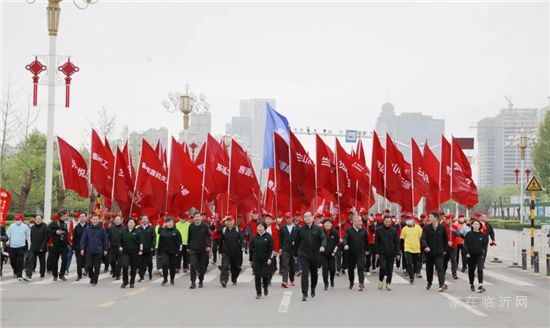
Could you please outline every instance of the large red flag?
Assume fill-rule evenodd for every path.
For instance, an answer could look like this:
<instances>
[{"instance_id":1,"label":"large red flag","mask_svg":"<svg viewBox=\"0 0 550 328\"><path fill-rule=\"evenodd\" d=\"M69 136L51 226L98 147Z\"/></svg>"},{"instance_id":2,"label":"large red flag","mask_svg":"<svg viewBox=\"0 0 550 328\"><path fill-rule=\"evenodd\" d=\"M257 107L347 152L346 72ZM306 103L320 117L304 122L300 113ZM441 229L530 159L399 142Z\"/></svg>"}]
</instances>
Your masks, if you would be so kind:
<instances>
[{"instance_id":1,"label":"large red flag","mask_svg":"<svg viewBox=\"0 0 550 328\"><path fill-rule=\"evenodd\" d=\"M319 195L330 201L336 201L335 194L336 196L336 171L334 153L318 135L316 135L316 157L317 179L317 186Z\"/></svg>"},{"instance_id":2,"label":"large red flag","mask_svg":"<svg viewBox=\"0 0 550 328\"><path fill-rule=\"evenodd\" d=\"M109 153L96 131L92 129L91 151L90 174L90 181L94 189L100 194L106 197L111 197L112 187L113 159L111 158L112 152Z\"/></svg>"},{"instance_id":3,"label":"large red flag","mask_svg":"<svg viewBox=\"0 0 550 328\"><path fill-rule=\"evenodd\" d=\"M472 178L472 173L469 161L455 138L453 138L452 141L452 186L452 199L470 209L478 203L478 193L477 188Z\"/></svg>"},{"instance_id":4,"label":"large red flag","mask_svg":"<svg viewBox=\"0 0 550 328\"><path fill-rule=\"evenodd\" d=\"M270 168L268 173L268 177L266 189L264 203L264 207L263 205L264 210L270 213L274 213L278 210L275 207L275 192L276 194L275 177L274 168Z\"/></svg>"},{"instance_id":5,"label":"large red flag","mask_svg":"<svg viewBox=\"0 0 550 328\"><path fill-rule=\"evenodd\" d=\"M404 156L395 145L388 134L386 136L386 157L388 169L386 173L386 198L392 202L400 204L403 210L406 211L412 212L414 205L412 190L411 173L411 165L404 160Z\"/></svg>"},{"instance_id":6,"label":"large red flag","mask_svg":"<svg viewBox=\"0 0 550 328\"><path fill-rule=\"evenodd\" d=\"M440 203L444 203L451 198L451 145L443 135L442 137L441 151L440 174Z\"/></svg>"},{"instance_id":7,"label":"large red flag","mask_svg":"<svg viewBox=\"0 0 550 328\"><path fill-rule=\"evenodd\" d=\"M385 149L381 146L380 141L376 132L373 132L373 144L372 157L371 168L372 172L371 181L371 185L376 188L376 192L380 195L385 196L384 190L385 188Z\"/></svg>"},{"instance_id":8,"label":"large red flag","mask_svg":"<svg viewBox=\"0 0 550 328\"><path fill-rule=\"evenodd\" d=\"M126 163L128 167L127 169L129 173L133 183L135 183L136 174L135 167L134 167L131 155L129 152L128 147L128 142L126 142L122 151L122 155L124 156Z\"/></svg>"},{"instance_id":9,"label":"large red flag","mask_svg":"<svg viewBox=\"0 0 550 328\"><path fill-rule=\"evenodd\" d=\"M440 163L436 156L431 150L426 142L423 149L423 162L425 170L429 177L430 186L429 192L427 197L426 195L426 212L438 211L440 203L439 196L440 198L439 187L439 179Z\"/></svg>"},{"instance_id":10,"label":"large red flag","mask_svg":"<svg viewBox=\"0 0 550 328\"><path fill-rule=\"evenodd\" d=\"M183 216L189 209L194 208L199 209L200 205L202 177L202 173L191 160L189 154L185 153L182 145L172 138L171 155L169 171L167 202L167 211L169 215L179 216Z\"/></svg>"},{"instance_id":11,"label":"large red flag","mask_svg":"<svg viewBox=\"0 0 550 328\"><path fill-rule=\"evenodd\" d=\"M208 133L206 144L204 147L204 153L201 148L201 151L203 158L197 160L202 160L204 164L204 196L203 200L208 201L213 201L220 193L227 192L229 172L229 160L227 150Z\"/></svg>"},{"instance_id":12,"label":"large red flag","mask_svg":"<svg viewBox=\"0 0 550 328\"><path fill-rule=\"evenodd\" d=\"M291 168L292 180L295 185L298 192L299 193L295 196L301 199L303 204L307 206L312 202L315 196L315 164L307 153L302 145L294 134L290 131L291 163L292 167Z\"/></svg>"},{"instance_id":13,"label":"large red flag","mask_svg":"<svg viewBox=\"0 0 550 328\"><path fill-rule=\"evenodd\" d=\"M359 206L366 210L370 209L375 203L374 194L372 190L371 179L371 173L369 169L366 164L366 159L361 139L359 139L357 146L357 150L352 167L352 176L355 176L357 180L357 186L359 198Z\"/></svg>"},{"instance_id":14,"label":"large red flag","mask_svg":"<svg viewBox=\"0 0 550 328\"><path fill-rule=\"evenodd\" d=\"M289 147L285 140L278 133L274 132L275 166L276 189L277 193L276 197L278 210L286 212L288 211L293 212L302 208L302 201L297 197L298 191L294 183L292 181L292 191L291 188L291 184L289 158Z\"/></svg>"},{"instance_id":15,"label":"large red flag","mask_svg":"<svg viewBox=\"0 0 550 328\"><path fill-rule=\"evenodd\" d=\"M61 138L58 136L58 148L61 166L62 175L63 179L64 189L69 190L73 190L78 193L82 197L89 197L87 174L87 165L84 159L78 151Z\"/></svg>"},{"instance_id":16,"label":"large red flag","mask_svg":"<svg viewBox=\"0 0 550 328\"><path fill-rule=\"evenodd\" d=\"M160 214L164 214L166 203L167 177L167 173L161 161L152 147L148 144L146 140L142 140L142 146L141 157L137 173L137 179L133 202L132 212L135 212L139 215L148 215L153 222Z\"/></svg>"},{"instance_id":17,"label":"large red flag","mask_svg":"<svg viewBox=\"0 0 550 328\"><path fill-rule=\"evenodd\" d=\"M417 144L413 138L411 138L412 154L412 162L413 180L415 192L419 197L429 197L430 191L430 178L425 168L424 161L422 154ZM419 200L418 198L414 200Z\"/></svg>"},{"instance_id":18,"label":"large red flag","mask_svg":"<svg viewBox=\"0 0 550 328\"><path fill-rule=\"evenodd\" d=\"M117 202L124 218L130 217L130 210L132 198L133 193L134 183L130 175L129 168L126 162L126 158L117 146L115 158L115 167L113 181L114 179L112 193L113 200Z\"/></svg>"},{"instance_id":19,"label":"large red flag","mask_svg":"<svg viewBox=\"0 0 550 328\"><path fill-rule=\"evenodd\" d=\"M113 181L114 167L115 157L112 150L107 138L104 139L105 151L105 157L108 163L108 168L106 184L105 188L108 190L108 194L104 195L105 199L104 203L106 212L112 209L112 193Z\"/></svg>"},{"instance_id":20,"label":"large red flag","mask_svg":"<svg viewBox=\"0 0 550 328\"><path fill-rule=\"evenodd\" d=\"M259 184L251 162L247 154L235 140L232 140L231 147L230 175L229 182L229 200L233 203L238 206L240 210L247 212L258 206L259 190Z\"/></svg>"},{"instance_id":21,"label":"large red flag","mask_svg":"<svg viewBox=\"0 0 550 328\"><path fill-rule=\"evenodd\" d=\"M352 160L349 158L353 157L347 153L343 148L340 143L336 137L336 148L335 155L337 167L337 190L340 195L340 205L343 209L347 209L355 206L356 192L356 184L351 175L351 164Z\"/></svg>"}]
</instances>

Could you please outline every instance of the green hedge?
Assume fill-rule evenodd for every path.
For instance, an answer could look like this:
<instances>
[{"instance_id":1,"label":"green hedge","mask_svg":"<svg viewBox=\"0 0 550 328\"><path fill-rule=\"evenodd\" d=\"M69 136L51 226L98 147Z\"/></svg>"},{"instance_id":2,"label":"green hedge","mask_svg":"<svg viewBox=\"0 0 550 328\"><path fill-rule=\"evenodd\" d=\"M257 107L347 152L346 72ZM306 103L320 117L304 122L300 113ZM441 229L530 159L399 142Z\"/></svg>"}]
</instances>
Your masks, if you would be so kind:
<instances>
[{"instance_id":1,"label":"green hedge","mask_svg":"<svg viewBox=\"0 0 550 328\"><path fill-rule=\"evenodd\" d=\"M523 224L518 221L504 220L491 220L490 222L493 227L493 228L498 229L521 230L524 228L530 228L530 224ZM541 224L539 223L535 223L535 229L539 229L541 228Z\"/></svg>"}]
</instances>

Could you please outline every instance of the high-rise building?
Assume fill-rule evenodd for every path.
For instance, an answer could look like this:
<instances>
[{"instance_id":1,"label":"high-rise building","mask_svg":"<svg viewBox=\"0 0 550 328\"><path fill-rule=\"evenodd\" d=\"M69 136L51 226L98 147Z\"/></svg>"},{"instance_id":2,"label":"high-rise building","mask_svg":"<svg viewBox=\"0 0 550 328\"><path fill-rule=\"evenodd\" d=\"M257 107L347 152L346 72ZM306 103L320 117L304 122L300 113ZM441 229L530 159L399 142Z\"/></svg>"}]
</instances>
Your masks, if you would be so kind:
<instances>
[{"instance_id":1,"label":"high-rise building","mask_svg":"<svg viewBox=\"0 0 550 328\"><path fill-rule=\"evenodd\" d=\"M134 132L130 133L129 138L129 149L135 158L136 154L140 154L141 148L142 139L144 139L154 148L159 141L164 149L166 149L168 142L168 130L165 126L157 129L149 129L145 131L141 132Z\"/></svg>"},{"instance_id":2,"label":"high-rise building","mask_svg":"<svg viewBox=\"0 0 550 328\"><path fill-rule=\"evenodd\" d=\"M403 145L410 145L412 136L419 145L423 143L427 140L430 147L438 148L441 143L441 137L445 131L445 123L443 119L435 119L431 116L425 115L421 113L403 113L396 115L393 104L387 102L382 105L380 115L377 120L375 128L380 138L385 138L386 131L390 135L404 155L407 160L411 161L411 151L410 146ZM433 152L438 154L438 151Z\"/></svg>"},{"instance_id":3,"label":"high-rise building","mask_svg":"<svg viewBox=\"0 0 550 328\"><path fill-rule=\"evenodd\" d=\"M511 107L502 109L497 116L483 119L477 122L478 133L477 131L479 182L479 187L500 188L505 185L516 183L516 177L515 170L520 169L521 165L519 142L519 137L527 137L527 140L536 140L539 127L548 109L526 108L515 108ZM524 164L524 170L527 169L533 170L531 150L533 148L529 145L526 149Z\"/></svg>"},{"instance_id":4,"label":"high-rise building","mask_svg":"<svg viewBox=\"0 0 550 328\"><path fill-rule=\"evenodd\" d=\"M190 115L190 121L188 131L188 136L187 143L189 144L196 143L199 147L206 141L208 133L211 133L211 122L212 120L211 113L207 111L198 113L193 111ZM178 137L180 142L185 141L185 135L184 131L181 131Z\"/></svg>"}]
</instances>

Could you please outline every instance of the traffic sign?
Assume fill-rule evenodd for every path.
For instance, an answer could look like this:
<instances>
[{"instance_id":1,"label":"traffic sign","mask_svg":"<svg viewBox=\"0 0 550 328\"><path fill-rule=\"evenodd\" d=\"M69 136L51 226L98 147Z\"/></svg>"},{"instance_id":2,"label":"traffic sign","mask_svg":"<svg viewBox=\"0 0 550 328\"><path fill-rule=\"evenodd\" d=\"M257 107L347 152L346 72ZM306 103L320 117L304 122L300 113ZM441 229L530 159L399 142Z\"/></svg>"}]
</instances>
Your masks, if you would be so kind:
<instances>
[{"instance_id":1,"label":"traffic sign","mask_svg":"<svg viewBox=\"0 0 550 328\"><path fill-rule=\"evenodd\" d=\"M531 180L528 184L526 190L527 191L535 192L536 191L541 191L543 190L540 184L537 179L533 176Z\"/></svg>"},{"instance_id":2,"label":"traffic sign","mask_svg":"<svg viewBox=\"0 0 550 328\"><path fill-rule=\"evenodd\" d=\"M356 130L346 130L345 139L346 137L346 143L353 143L357 142L357 135L358 135Z\"/></svg>"}]
</instances>

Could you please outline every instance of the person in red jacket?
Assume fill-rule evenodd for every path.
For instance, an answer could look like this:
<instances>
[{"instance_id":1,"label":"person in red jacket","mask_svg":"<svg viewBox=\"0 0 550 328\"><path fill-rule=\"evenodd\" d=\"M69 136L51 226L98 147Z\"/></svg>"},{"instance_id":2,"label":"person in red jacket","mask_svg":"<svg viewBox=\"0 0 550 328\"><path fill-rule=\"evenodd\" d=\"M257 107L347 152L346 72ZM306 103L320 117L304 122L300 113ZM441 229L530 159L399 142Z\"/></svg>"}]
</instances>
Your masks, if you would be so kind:
<instances>
[{"instance_id":1,"label":"person in red jacket","mask_svg":"<svg viewBox=\"0 0 550 328\"><path fill-rule=\"evenodd\" d=\"M451 214L445 216L445 220L441 223L445 228L447 232L447 237L448 243L445 254L444 258L443 269L445 273L447 269L449 260L451 263L451 270L453 279L458 279L457 274L457 268L458 266L456 252L457 254L457 239L458 225L454 221L454 216Z\"/></svg>"},{"instance_id":2,"label":"person in red jacket","mask_svg":"<svg viewBox=\"0 0 550 328\"><path fill-rule=\"evenodd\" d=\"M271 285L272 276L277 270L277 257L279 253L280 247L279 235L279 231L278 227L271 214L267 213L264 217L265 222L267 226L266 231L268 233L272 236L273 242L273 253L271 259L270 269L268 281L268 284Z\"/></svg>"},{"instance_id":3,"label":"person in red jacket","mask_svg":"<svg viewBox=\"0 0 550 328\"><path fill-rule=\"evenodd\" d=\"M219 218L215 217L211 217L213 218L210 218L209 227L211 233L212 243L212 264L216 265L217 261L218 248L219 244L220 236L221 224L220 226Z\"/></svg>"}]
</instances>

